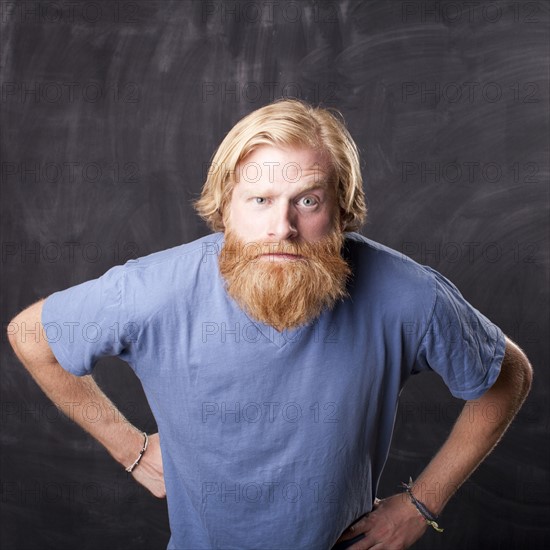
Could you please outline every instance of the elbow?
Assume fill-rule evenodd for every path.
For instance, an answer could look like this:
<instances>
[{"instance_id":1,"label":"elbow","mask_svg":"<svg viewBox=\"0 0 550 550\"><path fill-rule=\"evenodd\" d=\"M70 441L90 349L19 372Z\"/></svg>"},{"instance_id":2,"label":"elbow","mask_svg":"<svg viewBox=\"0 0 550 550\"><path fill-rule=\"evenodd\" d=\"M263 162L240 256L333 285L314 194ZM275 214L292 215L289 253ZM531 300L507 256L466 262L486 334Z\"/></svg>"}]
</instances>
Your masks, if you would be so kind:
<instances>
[{"instance_id":1,"label":"elbow","mask_svg":"<svg viewBox=\"0 0 550 550\"><path fill-rule=\"evenodd\" d=\"M17 356L21 360L29 353L34 353L39 347L44 345L44 339L42 331L41 318L42 304L44 300L40 300L17 314L7 325L7 338L10 345Z\"/></svg>"},{"instance_id":2,"label":"elbow","mask_svg":"<svg viewBox=\"0 0 550 550\"><path fill-rule=\"evenodd\" d=\"M523 366L523 374L524 372L523 380L523 384L524 398L526 398L529 393L531 389L533 378L533 370L532 366L526 356L523 354L524 361Z\"/></svg>"},{"instance_id":3,"label":"elbow","mask_svg":"<svg viewBox=\"0 0 550 550\"><path fill-rule=\"evenodd\" d=\"M519 402L522 403L529 393L532 385L533 377L533 368L524 352L513 342L507 338L506 345L506 350L502 366L507 371L514 382L514 385L517 389Z\"/></svg>"},{"instance_id":4,"label":"elbow","mask_svg":"<svg viewBox=\"0 0 550 550\"><path fill-rule=\"evenodd\" d=\"M10 321L7 326L7 339L10 345L15 352L17 351L17 346L19 338L18 335L20 332L21 321L20 320L20 313Z\"/></svg>"}]
</instances>

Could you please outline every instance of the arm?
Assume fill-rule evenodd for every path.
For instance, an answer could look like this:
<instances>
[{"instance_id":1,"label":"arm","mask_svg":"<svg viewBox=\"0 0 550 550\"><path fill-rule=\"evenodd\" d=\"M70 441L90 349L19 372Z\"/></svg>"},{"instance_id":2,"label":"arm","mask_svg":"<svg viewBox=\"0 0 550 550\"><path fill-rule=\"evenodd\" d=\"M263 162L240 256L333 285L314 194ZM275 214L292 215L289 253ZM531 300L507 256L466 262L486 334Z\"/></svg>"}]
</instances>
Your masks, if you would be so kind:
<instances>
[{"instance_id":1,"label":"arm","mask_svg":"<svg viewBox=\"0 0 550 550\"><path fill-rule=\"evenodd\" d=\"M77 377L64 370L57 361L45 337L41 323L42 308L44 299L32 305L15 317L9 325L8 334L9 341L16 355L48 397L54 402L57 407L100 442L115 459L125 467L133 463L143 446L143 433L129 423L97 385L91 376ZM150 437L148 449L132 473L135 479L158 497L165 497L165 491L158 433ZM92 402L99 411L93 422L87 422L84 414L80 414L79 408ZM28 327L40 327L39 337L20 338L22 331L12 329L24 325Z\"/></svg>"},{"instance_id":2,"label":"arm","mask_svg":"<svg viewBox=\"0 0 550 550\"><path fill-rule=\"evenodd\" d=\"M450 498L467 479L498 442L520 408L529 391L532 379L532 367L520 348L507 338L505 352L499 376L491 388L480 399L467 401L447 440L414 483L412 489L414 496L428 507L434 514L439 515ZM408 548L425 532L427 525L405 494L398 494L378 502L371 513L364 517L342 536L339 541L352 538L363 532L368 531L363 539L348 548L355 550L363 550L369 548Z\"/></svg>"}]
</instances>

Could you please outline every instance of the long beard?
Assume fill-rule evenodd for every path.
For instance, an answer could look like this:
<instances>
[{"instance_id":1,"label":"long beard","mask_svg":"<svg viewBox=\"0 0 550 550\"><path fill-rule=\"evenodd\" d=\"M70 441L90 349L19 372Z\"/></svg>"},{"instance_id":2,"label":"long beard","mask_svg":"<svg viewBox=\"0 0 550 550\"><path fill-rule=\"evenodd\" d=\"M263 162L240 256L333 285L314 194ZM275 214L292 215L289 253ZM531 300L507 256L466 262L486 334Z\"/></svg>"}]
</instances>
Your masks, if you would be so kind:
<instances>
[{"instance_id":1,"label":"long beard","mask_svg":"<svg viewBox=\"0 0 550 550\"><path fill-rule=\"evenodd\" d=\"M331 309L337 301L347 296L346 283L352 271L340 254L344 235L339 231L334 231L322 240L311 243L297 243L286 241L278 243L248 243L240 240L228 229L225 235L225 242L220 254L219 263L220 273L225 279L227 292L252 318L275 328L280 331L298 327L318 317L325 308ZM302 255L301 259L278 261L261 255L267 252Z\"/></svg>"}]
</instances>

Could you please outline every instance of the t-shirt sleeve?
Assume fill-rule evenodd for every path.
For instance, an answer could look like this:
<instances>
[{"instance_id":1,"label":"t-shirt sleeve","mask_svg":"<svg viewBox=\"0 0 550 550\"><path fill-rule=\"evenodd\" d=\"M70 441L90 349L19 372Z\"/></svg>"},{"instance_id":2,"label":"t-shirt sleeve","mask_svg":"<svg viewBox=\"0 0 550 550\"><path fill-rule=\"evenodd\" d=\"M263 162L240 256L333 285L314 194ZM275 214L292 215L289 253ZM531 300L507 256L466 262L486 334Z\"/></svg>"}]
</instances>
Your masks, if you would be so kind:
<instances>
[{"instance_id":1,"label":"t-shirt sleeve","mask_svg":"<svg viewBox=\"0 0 550 550\"><path fill-rule=\"evenodd\" d=\"M98 359L107 356L120 356L134 339L136 331L135 323L129 322L123 299L124 283L124 266L115 266L100 277L52 294L44 301L41 320L46 338L56 358L63 368L73 374L79 376L90 374Z\"/></svg>"},{"instance_id":2,"label":"t-shirt sleeve","mask_svg":"<svg viewBox=\"0 0 550 550\"><path fill-rule=\"evenodd\" d=\"M426 332L423 337L418 350L415 371L430 369L438 373L443 379L451 392L455 397L468 400L478 398L490 388L498 377L505 349L505 337L501 330L465 300L456 287L438 272L428 268L434 277L435 287L435 301Z\"/></svg>"}]
</instances>

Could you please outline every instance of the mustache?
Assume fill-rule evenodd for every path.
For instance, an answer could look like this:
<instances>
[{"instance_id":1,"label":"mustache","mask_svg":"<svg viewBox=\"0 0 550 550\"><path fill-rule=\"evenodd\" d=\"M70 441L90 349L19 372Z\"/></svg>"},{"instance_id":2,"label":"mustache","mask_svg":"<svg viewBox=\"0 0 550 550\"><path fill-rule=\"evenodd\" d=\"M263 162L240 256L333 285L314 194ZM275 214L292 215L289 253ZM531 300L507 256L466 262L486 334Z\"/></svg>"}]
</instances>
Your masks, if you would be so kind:
<instances>
[{"instance_id":1,"label":"mustache","mask_svg":"<svg viewBox=\"0 0 550 550\"><path fill-rule=\"evenodd\" d=\"M325 257L329 254L334 254L340 243L333 240L329 241L325 240L317 242L298 242L282 240L276 241L243 241L231 239L230 243L226 242L221 252L225 260L229 260L233 262L238 262L242 261L249 262L255 261L262 257L272 255L281 255L283 254L296 256L303 260L314 260Z\"/></svg>"}]
</instances>

